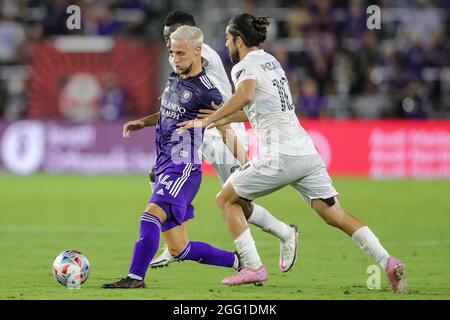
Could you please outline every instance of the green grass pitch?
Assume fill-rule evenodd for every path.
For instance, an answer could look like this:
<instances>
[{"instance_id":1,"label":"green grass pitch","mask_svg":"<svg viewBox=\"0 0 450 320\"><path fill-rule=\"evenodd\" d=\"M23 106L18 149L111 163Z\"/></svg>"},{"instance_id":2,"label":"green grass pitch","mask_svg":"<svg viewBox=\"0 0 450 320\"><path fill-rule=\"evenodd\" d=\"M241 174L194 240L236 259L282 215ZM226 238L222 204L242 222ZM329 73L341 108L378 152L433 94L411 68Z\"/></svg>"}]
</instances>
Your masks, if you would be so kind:
<instances>
[{"instance_id":1,"label":"green grass pitch","mask_svg":"<svg viewBox=\"0 0 450 320\"><path fill-rule=\"evenodd\" d=\"M381 290L369 290L366 285L369 275L366 268L376 263L364 254L348 236L324 223L291 188L286 188L257 201L287 223L296 223L301 230L298 262L290 272L283 274L278 269L279 242L274 237L255 228L251 229L262 259L269 271L269 281L263 286L224 287L220 282L222 278L231 274L231 270L187 262L175 263L164 269L148 270L146 281L149 289L129 290L100 290L100 284L126 275L133 246L138 234L139 219L150 193L146 176L60 176L40 175L21 177L3 174L0 178L0 299L234 299L295 299L450 299L450 232L450 180L378 180L335 178L334 183L341 195L341 203L347 210L367 223L388 251L406 262L410 292L406 294L395 294L390 291L385 274L381 273ZM220 186L217 178L204 178L201 189L194 203L196 207L196 219L189 221L190 240L206 241L223 249L235 250L214 200ZM76 249L84 252L90 260L92 269L90 277L80 290L69 290L57 283L51 273L51 265L55 256L64 249Z\"/></svg>"}]
</instances>

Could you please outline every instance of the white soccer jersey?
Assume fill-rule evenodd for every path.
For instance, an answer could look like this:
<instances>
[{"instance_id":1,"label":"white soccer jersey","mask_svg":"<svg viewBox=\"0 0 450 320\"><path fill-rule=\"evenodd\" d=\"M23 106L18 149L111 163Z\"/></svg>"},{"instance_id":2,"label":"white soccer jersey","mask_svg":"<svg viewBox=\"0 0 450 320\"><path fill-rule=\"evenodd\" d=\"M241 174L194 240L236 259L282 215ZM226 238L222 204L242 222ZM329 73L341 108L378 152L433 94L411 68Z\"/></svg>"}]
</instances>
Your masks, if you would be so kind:
<instances>
[{"instance_id":1,"label":"white soccer jersey","mask_svg":"<svg viewBox=\"0 0 450 320\"><path fill-rule=\"evenodd\" d=\"M201 53L202 57L208 61L208 63L205 70L209 78L221 93L225 102L231 97L232 93L232 88L224 67L221 59L218 53L207 44L203 42Z\"/></svg>"},{"instance_id":2,"label":"white soccer jersey","mask_svg":"<svg viewBox=\"0 0 450 320\"><path fill-rule=\"evenodd\" d=\"M260 50L252 51L242 60L234 66L231 72L233 82L236 89L241 81L251 79L256 81L256 89L253 101L247 105L244 109L257 136L261 152L272 152L295 156L303 156L317 153L313 143L307 132L301 126L295 113L295 109L286 75L280 64L273 56L261 49Z\"/></svg>"},{"instance_id":3,"label":"white soccer jersey","mask_svg":"<svg viewBox=\"0 0 450 320\"><path fill-rule=\"evenodd\" d=\"M221 59L218 53L207 44L203 43L202 48L202 57L208 61L208 63L205 69L209 79L212 81L215 86L221 93L223 97L223 101L225 102L231 97L232 93L232 88ZM247 136L245 131L245 127L243 123L232 123L231 126L235 131L244 147L247 148L248 143L247 140ZM211 134L217 136L221 136L217 129L209 129L205 131L205 135Z\"/></svg>"}]
</instances>

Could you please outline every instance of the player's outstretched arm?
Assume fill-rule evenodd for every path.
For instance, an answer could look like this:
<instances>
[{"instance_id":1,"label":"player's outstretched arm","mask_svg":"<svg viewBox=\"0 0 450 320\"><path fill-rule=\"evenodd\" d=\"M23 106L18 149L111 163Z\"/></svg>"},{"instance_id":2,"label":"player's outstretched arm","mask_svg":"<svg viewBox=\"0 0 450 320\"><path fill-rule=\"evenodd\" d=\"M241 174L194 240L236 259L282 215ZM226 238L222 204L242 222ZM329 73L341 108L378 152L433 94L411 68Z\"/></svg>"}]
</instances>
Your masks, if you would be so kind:
<instances>
[{"instance_id":1,"label":"player's outstretched arm","mask_svg":"<svg viewBox=\"0 0 450 320\"><path fill-rule=\"evenodd\" d=\"M205 123L205 127L207 127L215 122L242 110L246 105L250 103L253 99L256 88L256 80L244 80L237 87L236 91L224 105L215 112L203 120Z\"/></svg>"},{"instance_id":2,"label":"player's outstretched arm","mask_svg":"<svg viewBox=\"0 0 450 320\"><path fill-rule=\"evenodd\" d=\"M249 79L241 82L237 88L236 91L224 105L213 113L209 115L203 119L196 119L179 123L176 125L182 128L181 129L185 130L196 127L207 127L215 122L243 109L244 107L252 101L255 93L256 87L256 81Z\"/></svg>"},{"instance_id":3,"label":"player's outstretched arm","mask_svg":"<svg viewBox=\"0 0 450 320\"><path fill-rule=\"evenodd\" d=\"M244 111L238 111L228 116L209 125L209 128L212 128L229 124L235 122L247 122L248 118ZM212 104L212 105L215 110L207 109L200 109L198 115L197 113L197 118L202 119L206 118L206 117L215 112L219 107L213 103Z\"/></svg>"},{"instance_id":4,"label":"player's outstretched arm","mask_svg":"<svg viewBox=\"0 0 450 320\"><path fill-rule=\"evenodd\" d=\"M235 158L242 164L247 163L249 159L245 149L242 144L233 128L229 124L221 126L216 126L222 136L223 141Z\"/></svg>"},{"instance_id":5,"label":"player's outstretched arm","mask_svg":"<svg viewBox=\"0 0 450 320\"><path fill-rule=\"evenodd\" d=\"M139 130L145 127L150 126L156 125L157 122L159 118L160 114L159 112L156 113L137 120L130 121L124 124L123 129L123 136L124 138L128 138L130 136L130 132Z\"/></svg>"}]
</instances>

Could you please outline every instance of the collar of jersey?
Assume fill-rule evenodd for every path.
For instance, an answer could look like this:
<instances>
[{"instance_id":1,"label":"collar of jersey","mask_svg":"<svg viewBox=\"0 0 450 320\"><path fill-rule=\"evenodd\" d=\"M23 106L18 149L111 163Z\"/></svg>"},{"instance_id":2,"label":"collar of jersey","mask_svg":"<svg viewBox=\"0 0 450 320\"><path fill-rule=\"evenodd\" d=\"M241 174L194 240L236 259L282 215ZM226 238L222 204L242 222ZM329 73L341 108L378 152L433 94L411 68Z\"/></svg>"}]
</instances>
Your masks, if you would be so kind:
<instances>
[{"instance_id":1,"label":"collar of jersey","mask_svg":"<svg viewBox=\"0 0 450 320\"><path fill-rule=\"evenodd\" d=\"M179 80L182 81L188 80L190 79L194 79L205 74L206 74L205 68L202 67L202 71L197 74L196 75L185 78L182 78L181 75L175 72L173 72L177 75Z\"/></svg>"},{"instance_id":2,"label":"collar of jersey","mask_svg":"<svg viewBox=\"0 0 450 320\"><path fill-rule=\"evenodd\" d=\"M248 53L246 57L253 55L262 55L266 52L262 49L258 49L260 50L255 50Z\"/></svg>"}]
</instances>

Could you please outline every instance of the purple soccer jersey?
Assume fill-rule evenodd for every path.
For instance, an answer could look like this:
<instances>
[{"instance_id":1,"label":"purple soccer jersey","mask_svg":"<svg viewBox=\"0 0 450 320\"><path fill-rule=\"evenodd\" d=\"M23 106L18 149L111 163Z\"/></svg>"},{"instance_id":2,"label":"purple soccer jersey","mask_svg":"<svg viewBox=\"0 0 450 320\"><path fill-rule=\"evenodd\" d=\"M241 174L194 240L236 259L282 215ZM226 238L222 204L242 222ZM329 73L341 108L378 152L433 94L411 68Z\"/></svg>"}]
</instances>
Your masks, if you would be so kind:
<instances>
[{"instance_id":1,"label":"purple soccer jersey","mask_svg":"<svg viewBox=\"0 0 450 320\"><path fill-rule=\"evenodd\" d=\"M219 91L212 83L207 76L203 69L200 73L193 77L189 77L184 79L174 72L171 73L165 87L163 95L161 99L160 116L156 128L156 136L157 158L154 171L157 176L168 167L178 166L181 173L187 163L193 163L198 170L201 170L201 162L198 156L198 150L203 140L204 129L190 129L188 133L181 133L177 132L177 124L184 121L195 119L199 109L211 108L211 101L219 105L224 101Z\"/></svg>"},{"instance_id":2,"label":"purple soccer jersey","mask_svg":"<svg viewBox=\"0 0 450 320\"><path fill-rule=\"evenodd\" d=\"M204 129L192 129L183 133L177 132L177 124L184 121L195 119L199 109L211 108L211 101L220 106L223 101L221 94L208 77L203 69L198 75L182 79L177 73L172 72L168 80L161 100L160 115L156 128L157 159L154 169L156 185L152 196L149 202L158 204L168 214L168 219L162 225L162 232L194 217L194 208L191 204L199 189L202 177L201 170L201 161L198 156L198 150L203 140Z\"/></svg>"}]
</instances>

